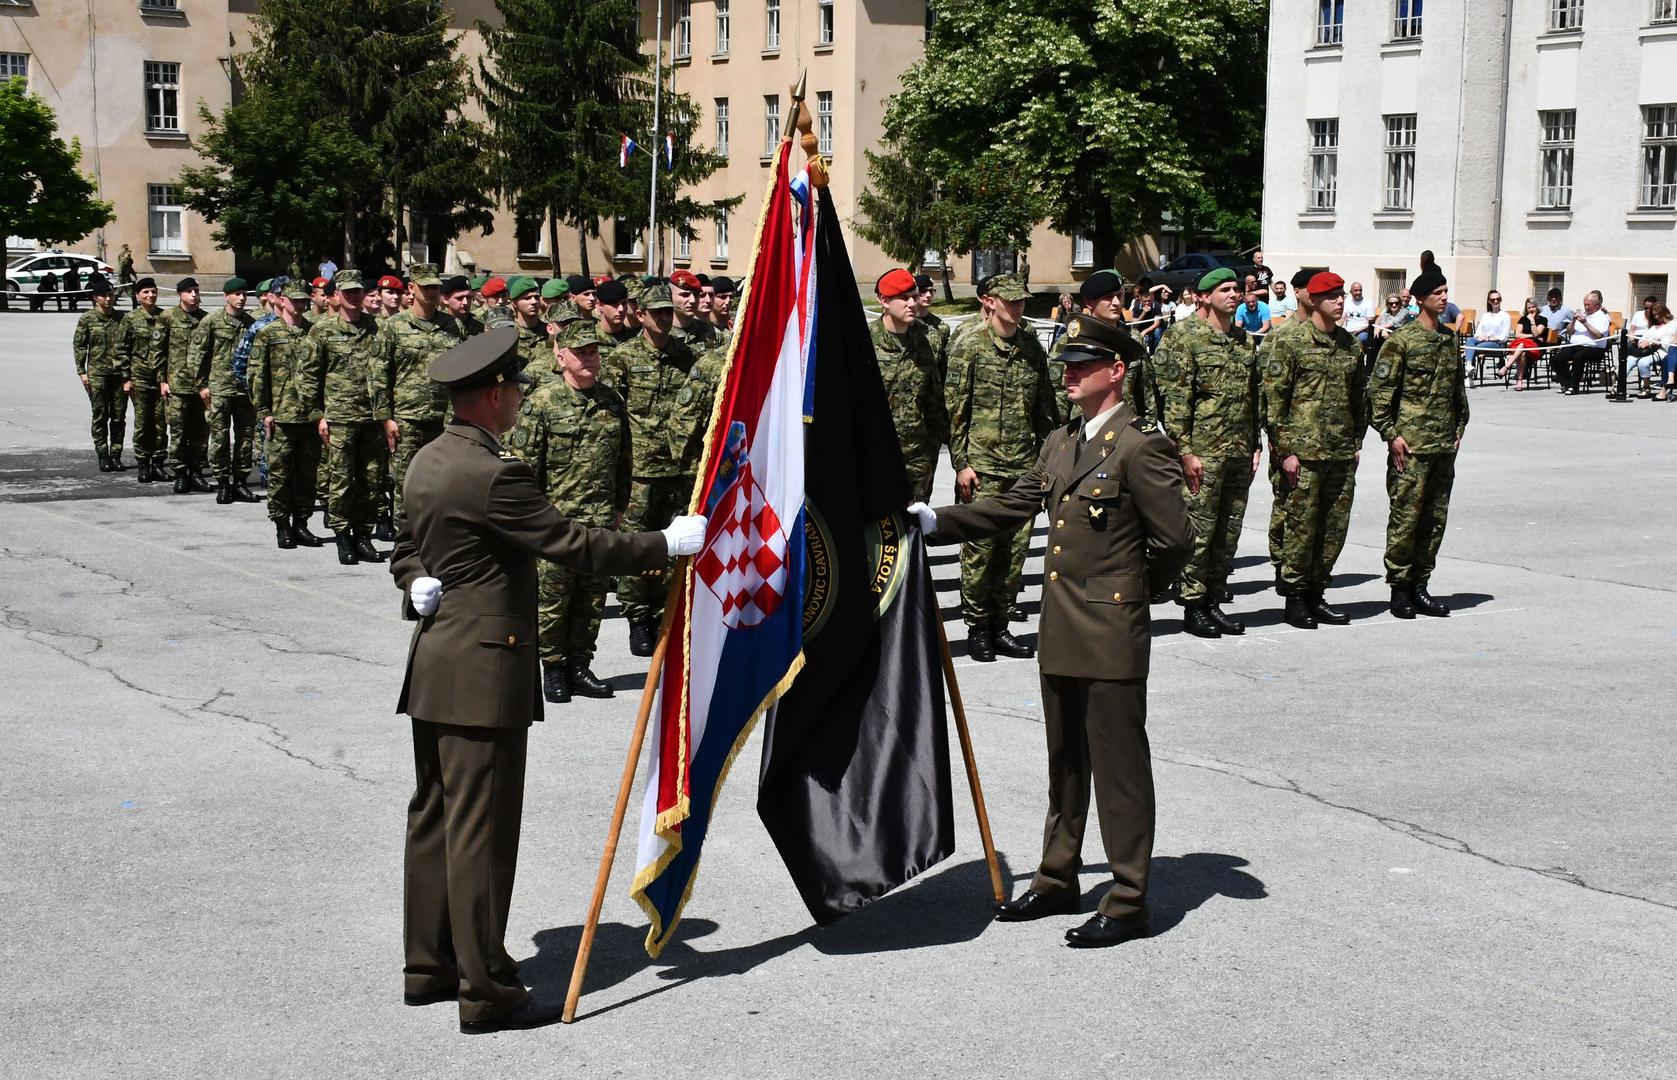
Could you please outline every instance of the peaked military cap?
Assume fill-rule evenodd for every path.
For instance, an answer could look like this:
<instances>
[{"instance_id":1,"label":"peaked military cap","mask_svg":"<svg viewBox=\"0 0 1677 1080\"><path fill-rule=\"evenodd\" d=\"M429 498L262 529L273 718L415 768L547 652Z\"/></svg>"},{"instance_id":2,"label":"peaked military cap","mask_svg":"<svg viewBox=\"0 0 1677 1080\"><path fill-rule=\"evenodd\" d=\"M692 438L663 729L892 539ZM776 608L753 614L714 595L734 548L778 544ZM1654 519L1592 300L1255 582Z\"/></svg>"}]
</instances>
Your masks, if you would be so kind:
<instances>
[{"instance_id":1,"label":"peaked military cap","mask_svg":"<svg viewBox=\"0 0 1677 1080\"><path fill-rule=\"evenodd\" d=\"M410 278L414 285L419 286L442 285L442 280L437 265L429 263L416 263L409 268Z\"/></svg>"},{"instance_id":2,"label":"peaked military cap","mask_svg":"<svg viewBox=\"0 0 1677 1080\"><path fill-rule=\"evenodd\" d=\"M600 337L595 323L591 320L578 319L558 331L557 342L560 347L575 350L593 346L609 344Z\"/></svg>"},{"instance_id":3,"label":"peaked military cap","mask_svg":"<svg viewBox=\"0 0 1677 1080\"><path fill-rule=\"evenodd\" d=\"M493 327L450 348L436 357L428 367L429 378L453 391L466 391L510 381L531 386L536 380L519 369L521 361L517 348L519 334L516 326L509 323Z\"/></svg>"},{"instance_id":4,"label":"peaked military cap","mask_svg":"<svg viewBox=\"0 0 1677 1080\"><path fill-rule=\"evenodd\" d=\"M1115 359L1123 359L1126 364L1133 363L1145 354L1145 344L1124 330L1088 316L1080 316L1072 319L1068 325L1068 337L1058 359L1067 364L1099 361L1110 363Z\"/></svg>"},{"instance_id":5,"label":"peaked military cap","mask_svg":"<svg viewBox=\"0 0 1677 1080\"><path fill-rule=\"evenodd\" d=\"M566 325L581 318L580 312L574 303L567 299L554 304L542 316L543 321L550 324Z\"/></svg>"},{"instance_id":6,"label":"peaked military cap","mask_svg":"<svg viewBox=\"0 0 1677 1080\"><path fill-rule=\"evenodd\" d=\"M281 294L288 299L306 301L311 298L311 290L309 284L299 279L294 281L287 281Z\"/></svg>"},{"instance_id":7,"label":"peaked military cap","mask_svg":"<svg viewBox=\"0 0 1677 1080\"><path fill-rule=\"evenodd\" d=\"M353 289L364 290L365 288L361 272L357 269L341 269L334 275L333 282L336 289L340 292L346 289Z\"/></svg>"},{"instance_id":8,"label":"peaked military cap","mask_svg":"<svg viewBox=\"0 0 1677 1080\"><path fill-rule=\"evenodd\" d=\"M992 296L1005 301L1015 301L1028 299L1031 294L1017 275L1004 273L991 276L981 283L977 291L980 296Z\"/></svg>"},{"instance_id":9,"label":"peaked military cap","mask_svg":"<svg viewBox=\"0 0 1677 1080\"><path fill-rule=\"evenodd\" d=\"M638 303L645 310L665 310L674 308L668 284L658 284L643 287Z\"/></svg>"}]
</instances>

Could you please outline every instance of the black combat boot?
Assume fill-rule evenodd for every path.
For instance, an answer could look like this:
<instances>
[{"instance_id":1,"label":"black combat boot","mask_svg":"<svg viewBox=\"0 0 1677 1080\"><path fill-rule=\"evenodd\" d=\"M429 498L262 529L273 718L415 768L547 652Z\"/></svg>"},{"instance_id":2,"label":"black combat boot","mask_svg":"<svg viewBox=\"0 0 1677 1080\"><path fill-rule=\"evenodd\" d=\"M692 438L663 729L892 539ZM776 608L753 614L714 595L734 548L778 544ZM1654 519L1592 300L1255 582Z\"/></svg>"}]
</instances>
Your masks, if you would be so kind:
<instances>
[{"instance_id":1,"label":"black combat boot","mask_svg":"<svg viewBox=\"0 0 1677 1080\"><path fill-rule=\"evenodd\" d=\"M1207 611L1212 621L1223 634L1236 636L1244 634L1245 626L1241 621L1223 612L1219 604L1213 603L1207 605Z\"/></svg>"},{"instance_id":2,"label":"black combat boot","mask_svg":"<svg viewBox=\"0 0 1677 1080\"><path fill-rule=\"evenodd\" d=\"M996 655L992 638L989 630L981 627L969 627L968 642L969 657L976 662L986 663L994 662Z\"/></svg>"},{"instance_id":3,"label":"black combat boot","mask_svg":"<svg viewBox=\"0 0 1677 1080\"><path fill-rule=\"evenodd\" d=\"M165 457L155 457L151 463L153 478L159 482L166 482L173 479L173 474L169 471Z\"/></svg>"},{"instance_id":4,"label":"black combat boot","mask_svg":"<svg viewBox=\"0 0 1677 1080\"><path fill-rule=\"evenodd\" d=\"M346 532L336 534L335 541L337 549L338 561L343 565L357 565L359 561L354 538L351 534Z\"/></svg>"},{"instance_id":5,"label":"black combat boot","mask_svg":"<svg viewBox=\"0 0 1677 1080\"><path fill-rule=\"evenodd\" d=\"M1290 595L1290 588L1283 579L1280 569L1278 567L1275 572L1275 578L1274 587L1277 594L1284 598Z\"/></svg>"},{"instance_id":6,"label":"black combat boot","mask_svg":"<svg viewBox=\"0 0 1677 1080\"><path fill-rule=\"evenodd\" d=\"M244 479L240 478L231 484L232 501L243 503L256 503L265 501L253 493Z\"/></svg>"},{"instance_id":7,"label":"black combat boot","mask_svg":"<svg viewBox=\"0 0 1677 1080\"><path fill-rule=\"evenodd\" d=\"M543 695L547 702L556 704L567 703L573 698L564 667L560 662L542 661Z\"/></svg>"},{"instance_id":8,"label":"black combat boot","mask_svg":"<svg viewBox=\"0 0 1677 1080\"><path fill-rule=\"evenodd\" d=\"M1432 617L1448 617L1450 612L1448 607L1430 596L1424 583L1411 587L1410 594L1416 613Z\"/></svg>"},{"instance_id":9,"label":"black combat boot","mask_svg":"<svg viewBox=\"0 0 1677 1080\"><path fill-rule=\"evenodd\" d=\"M149 461L142 459L138 461L137 482L143 484L149 484L153 482L153 475Z\"/></svg>"},{"instance_id":10,"label":"black combat boot","mask_svg":"<svg viewBox=\"0 0 1677 1080\"><path fill-rule=\"evenodd\" d=\"M176 474L174 480L173 493L177 495L191 494L193 490L191 479L187 471L183 470Z\"/></svg>"},{"instance_id":11,"label":"black combat boot","mask_svg":"<svg viewBox=\"0 0 1677 1080\"><path fill-rule=\"evenodd\" d=\"M656 637L656 627L649 623L631 623L630 630L630 650L632 655L639 657L649 657L654 653Z\"/></svg>"},{"instance_id":12,"label":"black combat boot","mask_svg":"<svg viewBox=\"0 0 1677 1080\"><path fill-rule=\"evenodd\" d=\"M1310 611L1318 623L1322 623L1334 625L1346 625L1350 623L1350 616L1334 608L1328 604L1322 592L1316 592L1310 598Z\"/></svg>"},{"instance_id":13,"label":"black combat boot","mask_svg":"<svg viewBox=\"0 0 1677 1080\"><path fill-rule=\"evenodd\" d=\"M275 522L277 548L288 550L296 548L297 542L288 523L282 519Z\"/></svg>"},{"instance_id":14,"label":"black combat boot","mask_svg":"<svg viewBox=\"0 0 1677 1080\"><path fill-rule=\"evenodd\" d=\"M573 693L583 697L604 699L614 697L614 690L610 685L598 679L590 669L586 661L573 660L566 663L566 680Z\"/></svg>"},{"instance_id":15,"label":"black combat boot","mask_svg":"<svg viewBox=\"0 0 1677 1080\"><path fill-rule=\"evenodd\" d=\"M291 526L291 533L296 544L302 547L315 548L321 547L324 542L322 538L312 533L307 527L308 514L293 515Z\"/></svg>"},{"instance_id":16,"label":"black combat boot","mask_svg":"<svg viewBox=\"0 0 1677 1080\"><path fill-rule=\"evenodd\" d=\"M1311 606L1306 598L1301 595L1287 595L1284 620L1294 628L1314 630L1319 625L1311 610Z\"/></svg>"},{"instance_id":17,"label":"black combat boot","mask_svg":"<svg viewBox=\"0 0 1677 1080\"><path fill-rule=\"evenodd\" d=\"M991 641L993 650L998 655L1012 658L1027 659L1035 656L1035 648L1017 640L1005 626L992 632Z\"/></svg>"},{"instance_id":18,"label":"black combat boot","mask_svg":"<svg viewBox=\"0 0 1677 1080\"><path fill-rule=\"evenodd\" d=\"M1405 620L1413 620L1416 616L1416 612L1408 586L1394 585L1391 590L1390 612L1395 618Z\"/></svg>"},{"instance_id":19,"label":"black combat boot","mask_svg":"<svg viewBox=\"0 0 1677 1080\"><path fill-rule=\"evenodd\" d=\"M219 505L231 505L234 501L234 497L232 491L232 485L229 483L218 483L216 489L216 503Z\"/></svg>"},{"instance_id":20,"label":"black combat boot","mask_svg":"<svg viewBox=\"0 0 1677 1080\"><path fill-rule=\"evenodd\" d=\"M1194 636L1205 638L1220 638L1222 631L1210 615L1210 604L1203 602L1196 602L1185 605L1183 624L1184 630Z\"/></svg>"},{"instance_id":21,"label":"black combat boot","mask_svg":"<svg viewBox=\"0 0 1677 1080\"><path fill-rule=\"evenodd\" d=\"M113 471L113 465L110 456L106 453L98 453L98 463L100 472L108 472Z\"/></svg>"},{"instance_id":22,"label":"black combat boot","mask_svg":"<svg viewBox=\"0 0 1677 1080\"><path fill-rule=\"evenodd\" d=\"M388 514L381 514L378 518L372 535L373 539L382 542L394 542L395 535L392 521Z\"/></svg>"},{"instance_id":23,"label":"black combat boot","mask_svg":"<svg viewBox=\"0 0 1677 1080\"><path fill-rule=\"evenodd\" d=\"M354 535L354 549L358 559L364 562L382 563L386 559L387 554L374 547L372 541L365 534L358 533Z\"/></svg>"},{"instance_id":24,"label":"black combat boot","mask_svg":"<svg viewBox=\"0 0 1677 1080\"><path fill-rule=\"evenodd\" d=\"M1214 604L1226 604L1233 603L1234 599L1234 595L1231 589L1226 585L1217 588L1213 593Z\"/></svg>"},{"instance_id":25,"label":"black combat boot","mask_svg":"<svg viewBox=\"0 0 1677 1080\"><path fill-rule=\"evenodd\" d=\"M217 490L204 475L201 469L189 469L192 490L205 493Z\"/></svg>"},{"instance_id":26,"label":"black combat boot","mask_svg":"<svg viewBox=\"0 0 1677 1080\"><path fill-rule=\"evenodd\" d=\"M122 452L119 448L111 453L110 458L112 471L126 471L127 466L123 464L121 458Z\"/></svg>"}]
</instances>

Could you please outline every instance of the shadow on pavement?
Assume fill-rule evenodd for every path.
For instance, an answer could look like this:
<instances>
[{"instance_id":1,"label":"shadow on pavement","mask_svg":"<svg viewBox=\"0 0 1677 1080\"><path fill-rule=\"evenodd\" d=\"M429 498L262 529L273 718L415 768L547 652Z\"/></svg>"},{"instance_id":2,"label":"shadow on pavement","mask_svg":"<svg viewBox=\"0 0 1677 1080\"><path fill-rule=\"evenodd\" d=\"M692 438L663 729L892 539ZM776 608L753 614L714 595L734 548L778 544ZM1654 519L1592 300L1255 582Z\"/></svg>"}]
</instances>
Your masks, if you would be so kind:
<instances>
[{"instance_id":1,"label":"shadow on pavement","mask_svg":"<svg viewBox=\"0 0 1677 1080\"><path fill-rule=\"evenodd\" d=\"M1242 900L1266 899L1269 895L1263 882L1254 875L1240 868L1250 865L1247 859L1230 854L1198 852L1177 856L1155 856L1151 863L1148 887L1148 902L1151 936L1159 936L1179 926L1188 915L1214 897L1221 896ZM1084 893L1083 909L1093 913L1110 883L1104 880Z\"/></svg>"}]
</instances>

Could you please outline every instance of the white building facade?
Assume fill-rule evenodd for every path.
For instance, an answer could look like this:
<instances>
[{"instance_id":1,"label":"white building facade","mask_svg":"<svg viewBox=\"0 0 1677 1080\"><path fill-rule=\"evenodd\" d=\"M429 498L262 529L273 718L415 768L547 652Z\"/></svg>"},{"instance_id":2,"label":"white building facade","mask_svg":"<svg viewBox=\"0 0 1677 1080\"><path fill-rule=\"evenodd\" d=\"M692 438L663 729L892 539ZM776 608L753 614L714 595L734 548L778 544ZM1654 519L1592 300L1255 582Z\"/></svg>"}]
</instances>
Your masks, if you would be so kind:
<instances>
[{"instance_id":1,"label":"white building facade","mask_svg":"<svg viewBox=\"0 0 1677 1080\"><path fill-rule=\"evenodd\" d=\"M1425 248L1434 251L1460 306L1482 311L1487 290L1502 290L1508 310L1556 285L1575 306L1589 289L1600 289L1608 308L1630 313L1649 293L1670 302L1670 276L1677 271L1677 0L1273 0L1271 17L1263 220L1265 261L1283 274L1299 267L1328 267L1376 295L1407 285Z\"/></svg>"}]
</instances>

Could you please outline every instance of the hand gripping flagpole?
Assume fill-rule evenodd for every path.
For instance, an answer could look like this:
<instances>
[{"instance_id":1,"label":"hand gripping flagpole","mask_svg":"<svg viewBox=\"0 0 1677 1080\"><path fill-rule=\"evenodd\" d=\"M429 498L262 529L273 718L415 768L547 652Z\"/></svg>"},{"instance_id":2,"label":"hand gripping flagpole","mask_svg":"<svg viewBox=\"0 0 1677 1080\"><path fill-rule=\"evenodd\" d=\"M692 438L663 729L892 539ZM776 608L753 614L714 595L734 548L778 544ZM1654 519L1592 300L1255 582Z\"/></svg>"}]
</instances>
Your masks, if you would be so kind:
<instances>
[{"instance_id":1,"label":"hand gripping flagpole","mask_svg":"<svg viewBox=\"0 0 1677 1080\"><path fill-rule=\"evenodd\" d=\"M1003 878L994 846L966 715L958 685L952 656L941 613L933 611L937 625L943 673L953 713L983 848L990 875L993 894L998 904L1007 900Z\"/></svg>"}]
</instances>

